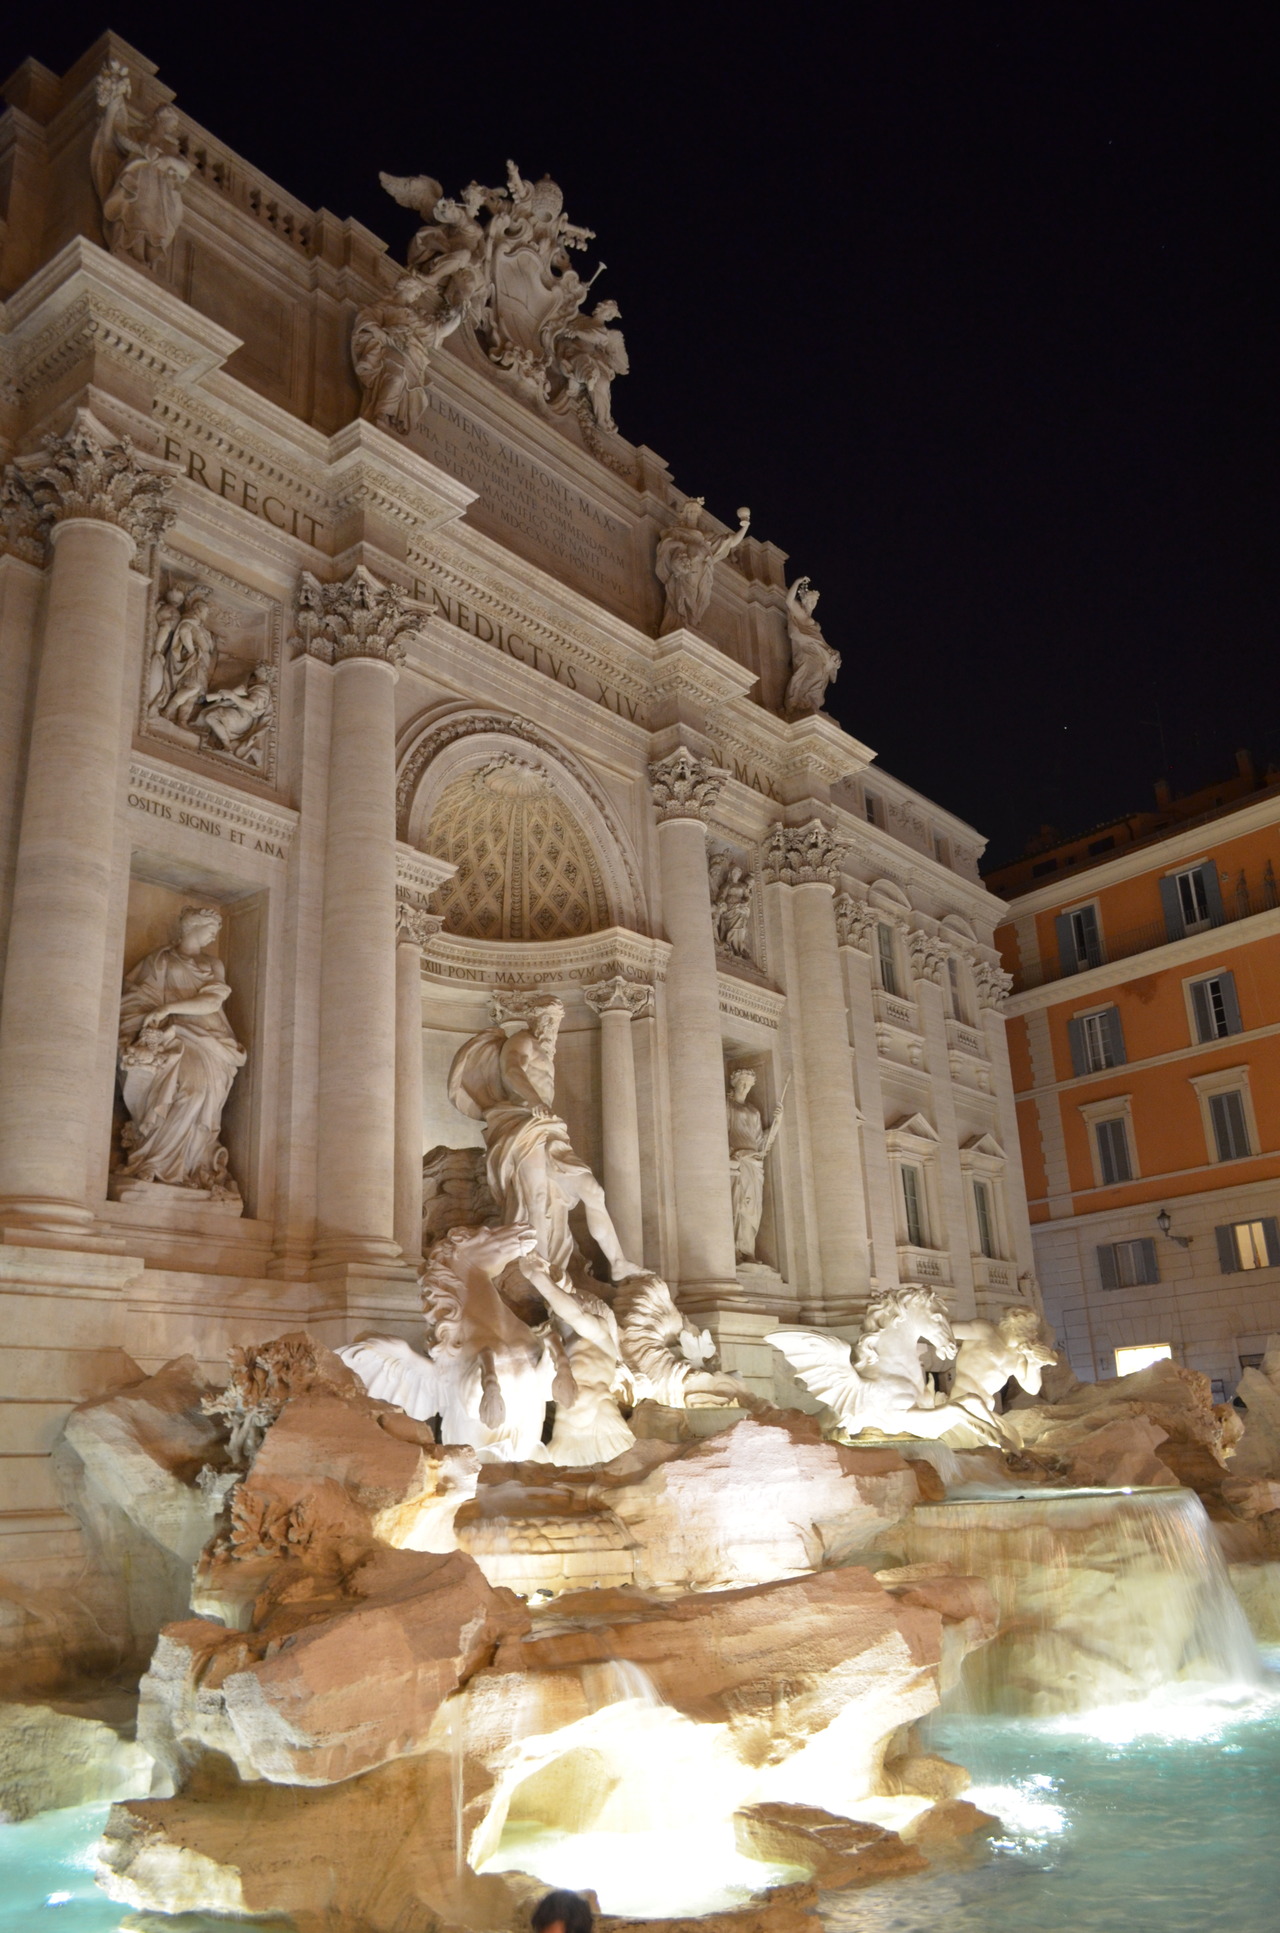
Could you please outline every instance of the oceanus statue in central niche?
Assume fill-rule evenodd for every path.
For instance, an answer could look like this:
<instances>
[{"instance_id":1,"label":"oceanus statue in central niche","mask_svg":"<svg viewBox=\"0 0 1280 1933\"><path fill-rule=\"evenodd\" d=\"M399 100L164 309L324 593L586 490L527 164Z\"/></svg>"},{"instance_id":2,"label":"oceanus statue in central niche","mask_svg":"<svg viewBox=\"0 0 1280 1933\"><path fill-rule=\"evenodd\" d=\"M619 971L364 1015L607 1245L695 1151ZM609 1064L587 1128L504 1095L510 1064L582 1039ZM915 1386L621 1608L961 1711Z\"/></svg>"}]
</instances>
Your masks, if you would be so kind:
<instances>
[{"instance_id":1,"label":"oceanus statue in central niche","mask_svg":"<svg viewBox=\"0 0 1280 1933\"><path fill-rule=\"evenodd\" d=\"M557 998L548 994L532 1004L529 1020L510 1035L500 1025L467 1040L453 1059L448 1078L449 1099L462 1114L483 1124L488 1184L505 1222L529 1224L536 1230L538 1251L552 1274L566 1273L580 1257L568 1223L571 1209L581 1203L591 1235L605 1256L613 1281L638 1271L639 1265L626 1259L609 1213L601 1184L573 1148L565 1122L554 1111L556 1043L565 1008Z\"/></svg>"},{"instance_id":2,"label":"oceanus statue in central niche","mask_svg":"<svg viewBox=\"0 0 1280 1933\"><path fill-rule=\"evenodd\" d=\"M832 1409L841 1428L853 1437L866 1430L935 1440L960 1427L987 1444L1001 1442L1002 1433L991 1418L957 1402L940 1399L928 1381L921 1358L921 1342L931 1347L939 1358L949 1361L957 1355L957 1342L942 1301L932 1288L910 1284L879 1292L869 1302L858 1342L850 1357L849 1345L834 1337L807 1331L776 1331L766 1337L790 1362L800 1382Z\"/></svg>"}]
</instances>

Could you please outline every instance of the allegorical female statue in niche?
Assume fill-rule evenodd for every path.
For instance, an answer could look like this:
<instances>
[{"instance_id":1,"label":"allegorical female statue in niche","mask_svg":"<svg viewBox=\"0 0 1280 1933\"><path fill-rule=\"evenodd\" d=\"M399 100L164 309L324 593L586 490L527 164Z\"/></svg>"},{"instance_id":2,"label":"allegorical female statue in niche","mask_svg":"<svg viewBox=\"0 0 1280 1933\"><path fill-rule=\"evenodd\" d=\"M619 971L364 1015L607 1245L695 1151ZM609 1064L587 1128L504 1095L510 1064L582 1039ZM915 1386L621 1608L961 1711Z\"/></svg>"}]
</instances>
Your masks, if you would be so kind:
<instances>
[{"instance_id":1,"label":"allegorical female statue in niche","mask_svg":"<svg viewBox=\"0 0 1280 1933\"><path fill-rule=\"evenodd\" d=\"M124 1102L130 1118L121 1135L126 1161L112 1177L112 1194L123 1200L135 1193L129 1184L158 1184L190 1190L239 1209L240 1193L228 1170L228 1155L220 1140L222 1115L234 1077L246 1059L246 1050L237 1042L223 1010L231 990L221 960L206 951L217 942L223 918L217 908L188 906L179 914L177 943L152 951L126 974L120 1012L119 1059Z\"/></svg>"},{"instance_id":2,"label":"allegorical female statue in niche","mask_svg":"<svg viewBox=\"0 0 1280 1933\"><path fill-rule=\"evenodd\" d=\"M730 1072L726 1105L730 1155L731 1196L737 1260L754 1262L759 1228L763 1216L765 1163L780 1128L786 1095L786 1088L767 1128L759 1108L749 1097L757 1079L752 1067L736 1067Z\"/></svg>"}]
</instances>

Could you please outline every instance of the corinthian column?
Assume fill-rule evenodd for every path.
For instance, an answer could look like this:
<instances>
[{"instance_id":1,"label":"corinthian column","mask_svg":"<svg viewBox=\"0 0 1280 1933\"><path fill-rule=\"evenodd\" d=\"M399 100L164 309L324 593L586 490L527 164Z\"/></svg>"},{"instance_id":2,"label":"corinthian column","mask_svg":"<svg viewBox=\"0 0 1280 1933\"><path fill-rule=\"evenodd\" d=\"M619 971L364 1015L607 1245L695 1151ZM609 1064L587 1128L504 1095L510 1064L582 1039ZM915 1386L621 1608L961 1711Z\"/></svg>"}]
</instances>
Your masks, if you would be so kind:
<instances>
[{"instance_id":1,"label":"corinthian column","mask_svg":"<svg viewBox=\"0 0 1280 1933\"><path fill-rule=\"evenodd\" d=\"M69 1235L91 1223L88 1165L95 1126L110 1103L92 1082L99 1041L118 792L131 652L126 623L130 567L137 545L160 537L173 516L163 504L165 478L141 466L127 440L117 441L82 410L69 434L49 439L40 457L10 466L4 481L3 505L48 541L51 560L18 850L0 1026L0 1220Z\"/></svg>"},{"instance_id":2,"label":"corinthian column","mask_svg":"<svg viewBox=\"0 0 1280 1933\"><path fill-rule=\"evenodd\" d=\"M396 1081L394 1236L405 1258L415 1263L420 1259L423 1205L423 1143L422 951L427 942L443 926L443 916L427 912L400 893L396 905Z\"/></svg>"},{"instance_id":3,"label":"corinthian column","mask_svg":"<svg viewBox=\"0 0 1280 1933\"><path fill-rule=\"evenodd\" d=\"M788 1015L803 1080L801 1091L802 1130L812 1184L820 1267L820 1295L804 1313L809 1321L847 1321L866 1300L870 1279L863 1172L850 1040L839 957L834 902L841 848L831 832L816 818L799 829L775 825L766 844L762 870L768 886L786 889L781 913L790 943L786 946Z\"/></svg>"},{"instance_id":4,"label":"corinthian column","mask_svg":"<svg viewBox=\"0 0 1280 1933\"><path fill-rule=\"evenodd\" d=\"M706 851L706 823L725 778L722 772L682 747L648 768L658 815L663 919L672 948L665 985L665 999L681 1301L689 1308L720 1303L738 1293L733 1223L717 972Z\"/></svg>"},{"instance_id":5,"label":"corinthian column","mask_svg":"<svg viewBox=\"0 0 1280 1933\"><path fill-rule=\"evenodd\" d=\"M603 1178L607 1205L625 1255L639 1262L643 1257L643 1207L640 1172L640 1147L632 1021L651 1010L653 994L650 986L617 976L583 988L586 1002L600 1017L601 1035Z\"/></svg>"},{"instance_id":6,"label":"corinthian column","mask_svg":"<svg viewBox=\"0 0 1280 1933\"><path fill-rule=\"evenodd\" d=\"M343 584L321 584L304 572L298 600L298 631L308 650L334 666L323 909L319 1045L316 1258L322 1264L393 1265L401 1255L395 1236L397 1069L395 746L394 685L415 620L404 612L401 594L359 565Z\"/></svg>"}]
</instances>

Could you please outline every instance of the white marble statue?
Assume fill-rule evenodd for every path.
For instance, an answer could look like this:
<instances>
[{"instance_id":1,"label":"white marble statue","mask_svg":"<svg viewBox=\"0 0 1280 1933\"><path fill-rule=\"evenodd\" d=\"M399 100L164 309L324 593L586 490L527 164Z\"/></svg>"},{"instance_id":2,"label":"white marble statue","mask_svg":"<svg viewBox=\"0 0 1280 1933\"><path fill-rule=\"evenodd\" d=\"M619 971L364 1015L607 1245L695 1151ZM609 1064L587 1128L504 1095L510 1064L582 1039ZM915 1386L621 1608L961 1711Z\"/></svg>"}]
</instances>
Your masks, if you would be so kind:
<instances>
[{"instance_id":1,"label":"white marble statue","mask_svg":"<svg viewBox=\"0 0 1280 1933\"><path fill-rule=\"evenodd\" d=\"M788 632L791 651L791 673L784 701L784 710L794 718L821 712L828 686L838 673L842 662L840 653L826 641L813 612L820 596L808 577L800 577L789 589L787 595Z\"/></svg>"},{"instance_id":2,"label":"white marble statue","mask_svg":"<svg viewBox=\"0 0 1280 1933\"><path fill-rule=\"evenodd\" d=\"M742 1381L719 1370L717 1353L709 1330L697 1330L677 1306L666 1281L648 1271L626 1277L614 1289L614 1310L618 1323L621 1351L638 1400L648 1399L671 1408L714 1407L755 1402Z\"/></svg>"},{"instance_id":3,"label":"white marble statue","mask_svg":"<svg viewBox=\"0 0 1280 1933\"><path fill-rule=\"evenodd\" d=\"M208 694L209 683L219 656L219 641L208 625L210 611L209 594L203 586L195 586L183 594L171 589L157 611L147 686L156 692L149 706L150 716L190 729ZM181 612L174 618L174 605L181 596Z\"/></svg>"},{"instance_id":4,"label":"white marble statue","mask_svg":"<svg viewBox=\"0 0 1280 1933\"><path fill-rule=\"evenodd\" d=\"M537 1248L552 1274L567 1273L577 1250L569 1226L570 1210L581 1203L589 1230L605 1256L614 1281L636 1270L626 1259L607 1208L603 1188L571 1144L566 1124L554 1111L556 1040L565 1009L555 996L544 996L533 1004L529 1021L509 1036L501 1025L470 1038L455 1055L448 1077L449 1099L464 1115L483 1124L489 1186L506 1222L530 1224L537 1232Z\"/></svg>"},{"instance_id":5,"label":"white marble statue","mask_svg":"<svg viewBox=\"0 0 1280 1933\"><path fill-rule=\"evenodd\" d=\"M997 1394L1012 1377L1030 1396L1040 1393L1044 1370L1057 1362L1057 1352L1046 1336L1038 1311L1022 1305L1006 1308L997 1325L983 1319L954 1323L951 1328L958 1344L949 1401L973 1413L981 1421L999 1422L995 1407Z\"/></svg>"},{"instance_id":6,"label":"white marble statue","mask_svg":"<svg viewBox=\"0 0 1280 1933\"><path fill-rule=\"evenodd\" d=\"M910 1284L879 1292L869 1301L860 1337L851 1357L848 1345L834 1337L809 1331L777 1331L766 1337L788 1359L800 1382L833 1410L842 1429L852 1437L869 1428L884 1434L937 1439L958 1426L975 1433L985 1442L1000 1442L1000 1429L988 1419L985 1423L971 1409L940 1398L926 1376L921 1357L921 1342L946 1361L955 1357L957 1345L944 1306L934 1289Z\"/></svg>"},{"instance_id":7,"label":"white marble statue","mask_svg":"<svg viewBox=\"0 0 1280 1933\"><path fill-rule=\"evenodd\" d=\"M781 1125L786 1089L767 1128L759 1107L749 1098L756 1081L755 1069L740 1066L730 1072L726 1104L736 1257L740 1260L755 1261L758 1234L763 1212L765 1163Z\"/></svg>"},{"instance_id":8,"label":"white marble statue","mask_svg":"<svg viewBox=\"0 0 1280 1933\"><path fill-rule=\"evenodd\" d=\"M709 882L711 894L713 926L717 945L739 958L750 958L750 929L752 888L750 874L730 853L716 852L709 857Z\"/></svg>"},{"instance_id":9,"label":"white marble statue","mask_svg":"<svg viewBox=\"0 0 1280 1933\"><path fill-rule=\"evenodd\" d=\"M589 315L580 311L569 317L552 340L547 400L558 410L574 407L588 416L601 431L616 431L611 404L612 382L630 369L622 331L608 326L621 315L616 301L604 300Z\"/></svg>"},{"instance_id":10,"label":"white marble statue","mask_svg":"<svg viewBox=\"0 0 1280 1933\"><path fill-rule=\"evenodd\" d=\"M554 1461L571 1467L606 1463L635 1441L622 1418L618 1398L634 1393L622 1359L616 1319L608 1306L544 1265L532 1227L517 1224L496 1228L456 1228L434 1245L421 1276L427 1339L425 1354L399 1338L369 1337L338 1350L341 1358L358 1374L372 1396L398 1405L420 1421L439 1416L441 1443L471 1445L485 1461ZM550 1320L533 1327L516 1313L495 1285L498 1277L515 1264L543 1301ZM548 1402L557 1405L551 1444L541 1442Z\"/></svg>"},{"instance_id":11,"label":"white marble statue","mask_svg":"<svg viewBox=\"0 0 1280 1933\"><path fill-rule=\"evenodd\" d=\"M665 591L665 606L659 636L679 628L694 628L706 612L712 594L715 564L733 551L747 535L750 522L750 509L742 506L738 511L739 526L718 539L700 529L700 516L704 498L688 498L680 508L675 522L662 534L656 549L655 572Z\"/></svg>"},{"instance_id":12,"label":"white marble statue","mask_svg":"<svg viewBox=\"0 0 1280 1933\"><path fill-rule=\"evenodd\" d=\"M109 250L149 268L166 257L183 217L182 187L191 173L191 163L180 153L178 112L170 105L162 105L145 121L129 107L130 79L125 65L112 59L103 70L97 81L97 101L102 112L91 149L90 170L102 207L104 227Z\"/></svg>"},{"instance_id":13,"label":"white marble statue","mask_svg":"<svg viewBox=\"0 0 1280 1933\"><path fill-rule=\"evenodd\" d=\"M150 953L126 974L120 1011L119 1060L124 1103L130 1117L121 1134L127 1161L112 1176L113 1192L120 1196L131 1184L158 1183L201 1193L218 1202L239 1205L239 1191L228 1170L228 1155L220 1140L222 1115L235 1074L246 1063L246 1051L236 1040L223 1010L231 992L221 960L205 951L216 943L223 919L217 908L189 906L179 916L177 942Z\"/></svg>"},{"instance_id":14,"label":"white marble statue","mask_svg":"<svg viewBox=\"0 0 1280 1933\"><path fill-rule=\"evenodd\" d=\"M263 765L268 735L274 718L275 669L267 662L258 665L237 684L208 693L194 723L206 748L224 753L253 768Z\"/></svg>"}]
</instances>

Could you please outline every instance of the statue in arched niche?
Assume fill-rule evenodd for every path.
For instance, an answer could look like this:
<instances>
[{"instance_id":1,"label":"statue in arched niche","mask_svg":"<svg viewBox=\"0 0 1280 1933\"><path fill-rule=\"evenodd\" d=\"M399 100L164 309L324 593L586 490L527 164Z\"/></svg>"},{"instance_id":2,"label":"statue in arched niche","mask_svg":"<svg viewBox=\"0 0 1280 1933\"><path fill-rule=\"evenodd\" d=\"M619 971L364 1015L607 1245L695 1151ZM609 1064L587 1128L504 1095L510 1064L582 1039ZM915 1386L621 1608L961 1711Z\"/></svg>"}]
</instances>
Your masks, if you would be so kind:
<instances>
[{"instance_id":1,"label":"statue in arched niche","mask_svg":"<svg viewBox=\"0 0 1280 1933\"><path fill-rule=\"evenodd\" d=\"M565 1122L554 1112L555 1050L564 1009L558 998L548 994L533 1004L527 1023L509 1036L501 1025L471 1037L456 1054L448 1076L449 1099L464 1115L483 1124L489 1186L506 1222L528 1224L536 1231L538 1251L550 1271L566 1271L577 1255L569 1224L570 1209L581 1203L589 1230L605 1256L613 1281L636 1272L639 1265L626 1259L609 1214L601 1184L573 1148Z\"/></svg>"}]
</instances>

